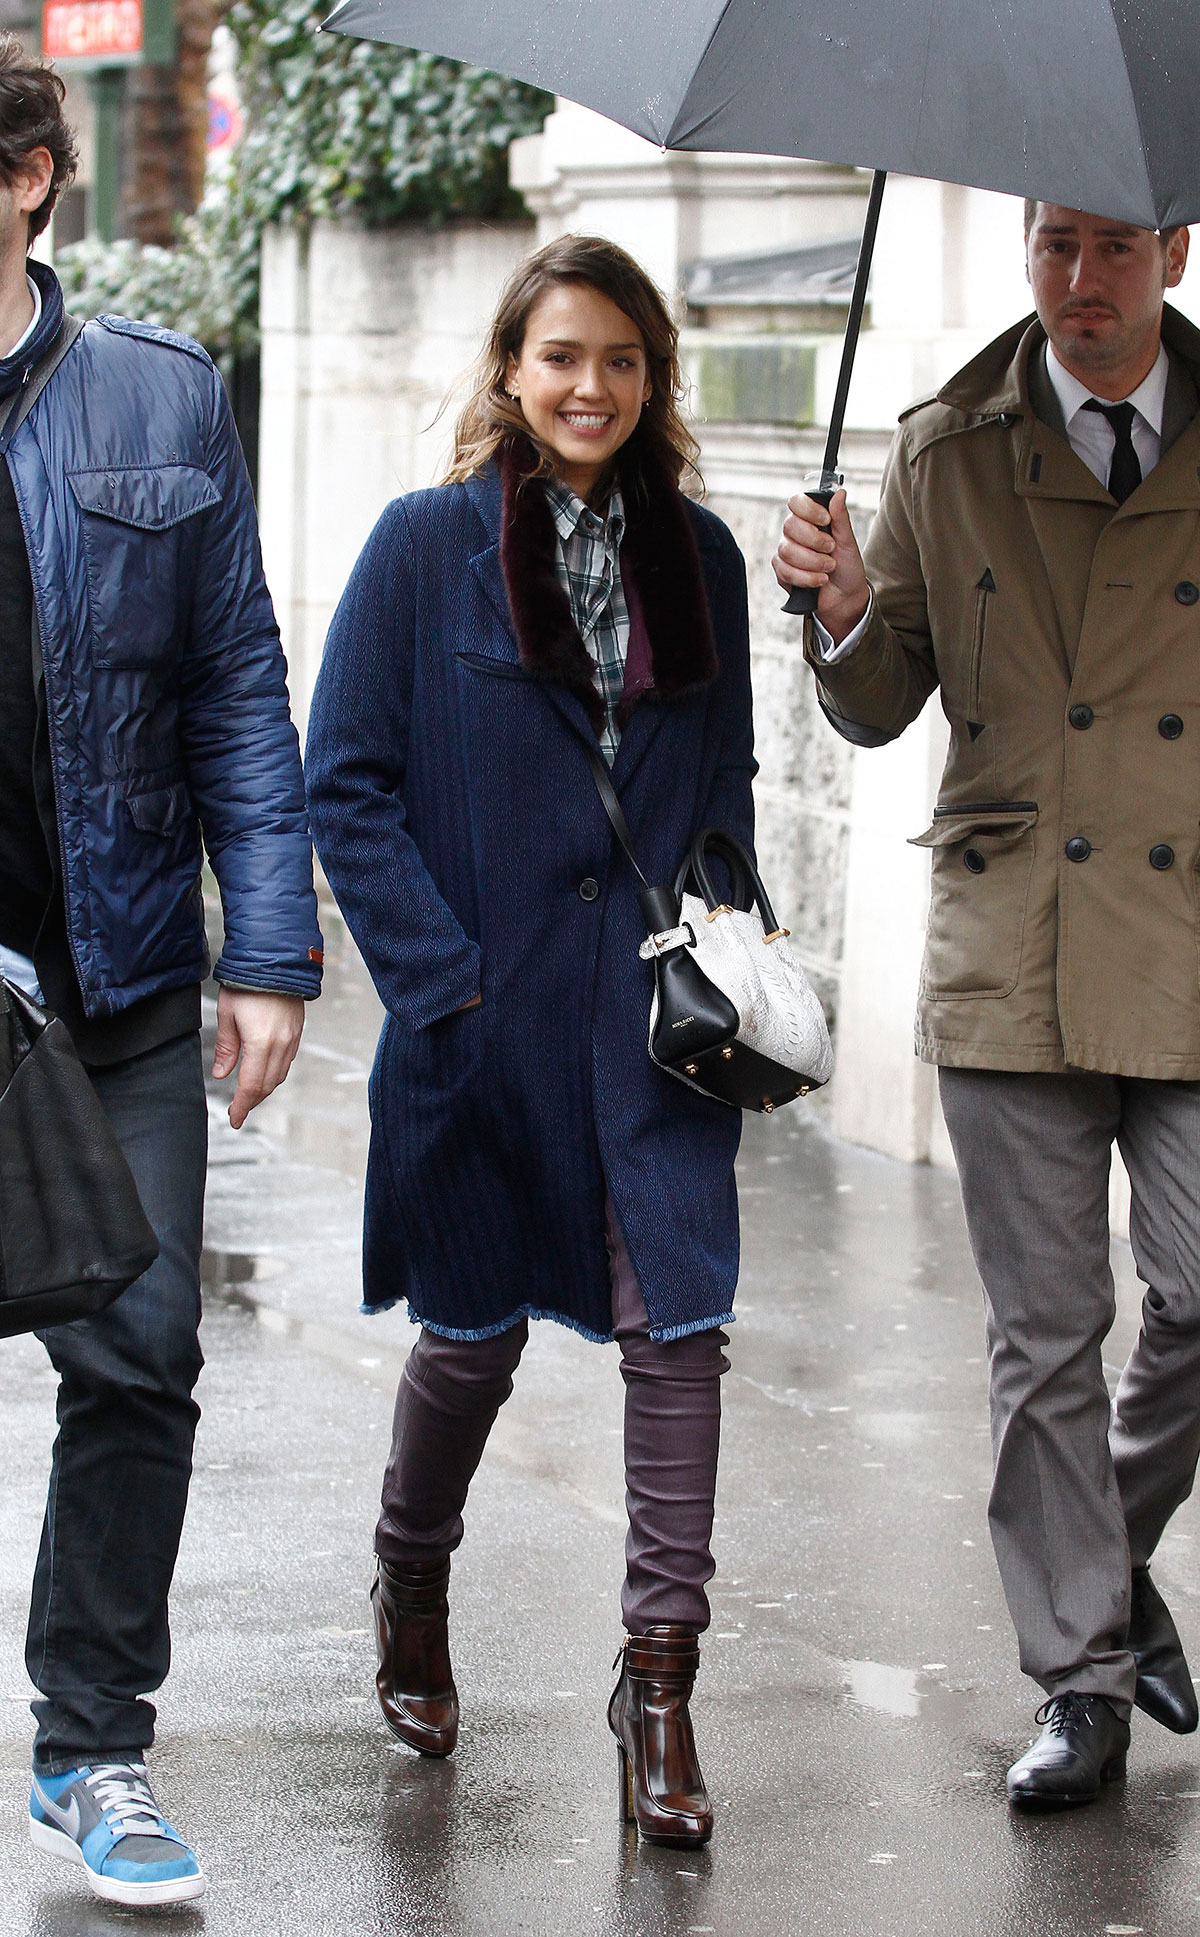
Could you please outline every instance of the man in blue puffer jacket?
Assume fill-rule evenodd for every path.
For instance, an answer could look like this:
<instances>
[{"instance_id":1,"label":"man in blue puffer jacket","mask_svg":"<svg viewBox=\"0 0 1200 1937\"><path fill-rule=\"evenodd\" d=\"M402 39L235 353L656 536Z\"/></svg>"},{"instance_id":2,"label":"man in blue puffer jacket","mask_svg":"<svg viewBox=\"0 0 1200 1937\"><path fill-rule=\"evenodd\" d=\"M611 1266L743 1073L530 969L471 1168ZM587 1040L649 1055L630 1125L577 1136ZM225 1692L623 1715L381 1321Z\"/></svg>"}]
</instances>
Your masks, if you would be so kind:
<instances>
[{"instance_id":1,"label":"man in blue puffer jacket","mask_svg":"<svg viewBox=\"0 0 1200 1937\"><path fill-rule=\"evenodd\" d=\"M155 1904L199 1896L205 1883L194 1855L157 1809L142 1762L156 1714L145 1693L160 1686L169 1665L167 1598L185 1510L195 1424L206 1110L199 1042L200 984L208 969L200 884L202 836L221 890L226 940L220 958L216 1076L241 1068L230 1115L234 1128L285 1076L300 1039L304 999L318 995L322 959L297 739L288 714L284 660L261 568L251 490L222 384L208 356L187 338L115 317L72 323L52 272L26 256L75 164L58 78L0 35L0 788L0 967L64 1017L129 1160L161 1248L158 1262L105 1313L43 1334L60 1379L59 1426L27 1640L27 1669L39 1692L29 1827L37 1847L81 1864L96 1895L124 1904Z\"/></svg>"}]
</instances>

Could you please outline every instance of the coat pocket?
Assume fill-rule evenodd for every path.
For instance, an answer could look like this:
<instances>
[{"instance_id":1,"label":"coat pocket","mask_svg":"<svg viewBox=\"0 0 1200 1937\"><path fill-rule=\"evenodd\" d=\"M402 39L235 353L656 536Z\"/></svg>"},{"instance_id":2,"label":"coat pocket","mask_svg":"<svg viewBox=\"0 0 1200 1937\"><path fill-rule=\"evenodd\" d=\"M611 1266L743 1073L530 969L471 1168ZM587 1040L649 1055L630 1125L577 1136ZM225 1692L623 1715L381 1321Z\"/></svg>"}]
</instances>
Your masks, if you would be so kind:
<instances>
[{"instance_id":1,"label":"coat pocket","mask_svg":"<svg viewBox=\"0 0 1200 1937\"><path fill-rule=\"evenodd\" d=\"M140 832L166 838L186 821L195 822L195 815L186 785L181 781L164 786L125 796L125 805L134 824Z\"/></svg>"},{"instance_id":2,"label":"coat pocket","mask_svg":"<svg viewBox=\"0 0 1200 1937\"><path fill-rule=\"evenodd\" d=\"M1034 853L1037 803L1021 801L969 803L936 809L932 826L910 843L932 849L931 901L920 992L928 997L1001 997L1012 992L1018 979Z\"/></svg>"},{"instance_id":3,"label":"coat pocket","mask_svg":"<svg viewBox=\"0 0 1200 1937\"><path fill-rule=\"evenodd\" d=\"M170 464L72 472L68 479L80 513L94 665L107 669L146 667L162 659L175 645L190 588L187 564L191 535L188 522L220 502L221 493L210 477L196 466Z\"/></svg>"}]
</instances>

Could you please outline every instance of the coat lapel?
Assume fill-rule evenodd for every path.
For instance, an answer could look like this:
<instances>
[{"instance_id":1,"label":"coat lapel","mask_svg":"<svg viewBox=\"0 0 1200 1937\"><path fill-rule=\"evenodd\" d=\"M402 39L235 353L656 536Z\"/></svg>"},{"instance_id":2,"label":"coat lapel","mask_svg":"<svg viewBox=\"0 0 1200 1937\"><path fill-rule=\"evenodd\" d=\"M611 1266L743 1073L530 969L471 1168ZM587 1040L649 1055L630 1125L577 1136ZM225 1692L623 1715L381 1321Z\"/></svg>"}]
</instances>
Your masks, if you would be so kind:
<instances>
[{"instance_id":1,"label":"coat lapel","mask_svg":"<svg viewBox=\"0 0 1200 1937\"><path fill-rule=\"evenodd\" d=\"M498 478L492 470L468 478L465 485L466 492L479 518L487 542L470 559L470 566L501 623L501 629L489 638L478 642L487 655L517 663L519 656L502 566L500 549L501 497Z\"/></svg>"}]
</instances>

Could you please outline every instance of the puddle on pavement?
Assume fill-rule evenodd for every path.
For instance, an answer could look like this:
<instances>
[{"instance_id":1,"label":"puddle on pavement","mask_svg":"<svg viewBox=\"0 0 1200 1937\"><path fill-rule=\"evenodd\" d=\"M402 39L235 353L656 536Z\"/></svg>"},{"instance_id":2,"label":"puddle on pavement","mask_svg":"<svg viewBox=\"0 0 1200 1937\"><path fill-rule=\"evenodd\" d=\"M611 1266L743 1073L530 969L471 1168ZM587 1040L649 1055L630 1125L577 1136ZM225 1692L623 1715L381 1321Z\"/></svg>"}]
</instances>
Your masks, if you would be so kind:
<instances>
[{"instance_id":1,"label":"puddle on pavement","mask_svg":"<svg viewBox=\"0 0 1200 1937\"><path fill-rule=\"evenodd\" d=\"M928 1719L961 1721L962 1706L971 1691L953 1690L924 1672L867 1661L843 1661L841 1665L845 1687L851 1701L876 1712L902 1719Z\"/></svg>"},{"instance_id":2,"label":"puddle on pavement","mask_svg":"<svg viewBox=\"0 0 1200 1937\"><path fill-rule=\"evenodd\" d=\"M200 1273L202 1286L209 1289L246 1284L278 1277L286 1268L286 1259L274 1254L255 1254L204 1247L201 1254Z\"/></svg>"}]
</instances>

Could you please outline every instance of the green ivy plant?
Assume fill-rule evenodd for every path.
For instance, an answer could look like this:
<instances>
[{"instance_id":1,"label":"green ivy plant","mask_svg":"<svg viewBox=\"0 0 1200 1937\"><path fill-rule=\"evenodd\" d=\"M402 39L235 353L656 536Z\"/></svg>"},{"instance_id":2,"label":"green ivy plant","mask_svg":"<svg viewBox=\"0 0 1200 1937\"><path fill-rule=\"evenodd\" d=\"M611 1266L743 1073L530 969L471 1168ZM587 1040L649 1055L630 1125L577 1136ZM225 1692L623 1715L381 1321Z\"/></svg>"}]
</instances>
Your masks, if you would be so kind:
<instances>
[{"instance_id":1,"label":"green ivy plant","mask_svg":"<svg viewBox=\"0 0 1200 1937\"><path fill-rule=\"evenodd\" d=\"M495 219L520 214L522 204L507 183L507 150L514 137L539 130L553 100L540 90L452 61L408 50L318 32L327 10L306 0L233 0L226 18L235 38L246 130L227 179L214 184L197 214L181 219L174 248L87 241L59 251L55 262L71 309L79 315L111 310L186 331L222 359L253 349L258 333L259 250L263 228L272 223L352 216L371 226L414 220L436 222L455 217Z\"/></svg>"}]
</instances>

